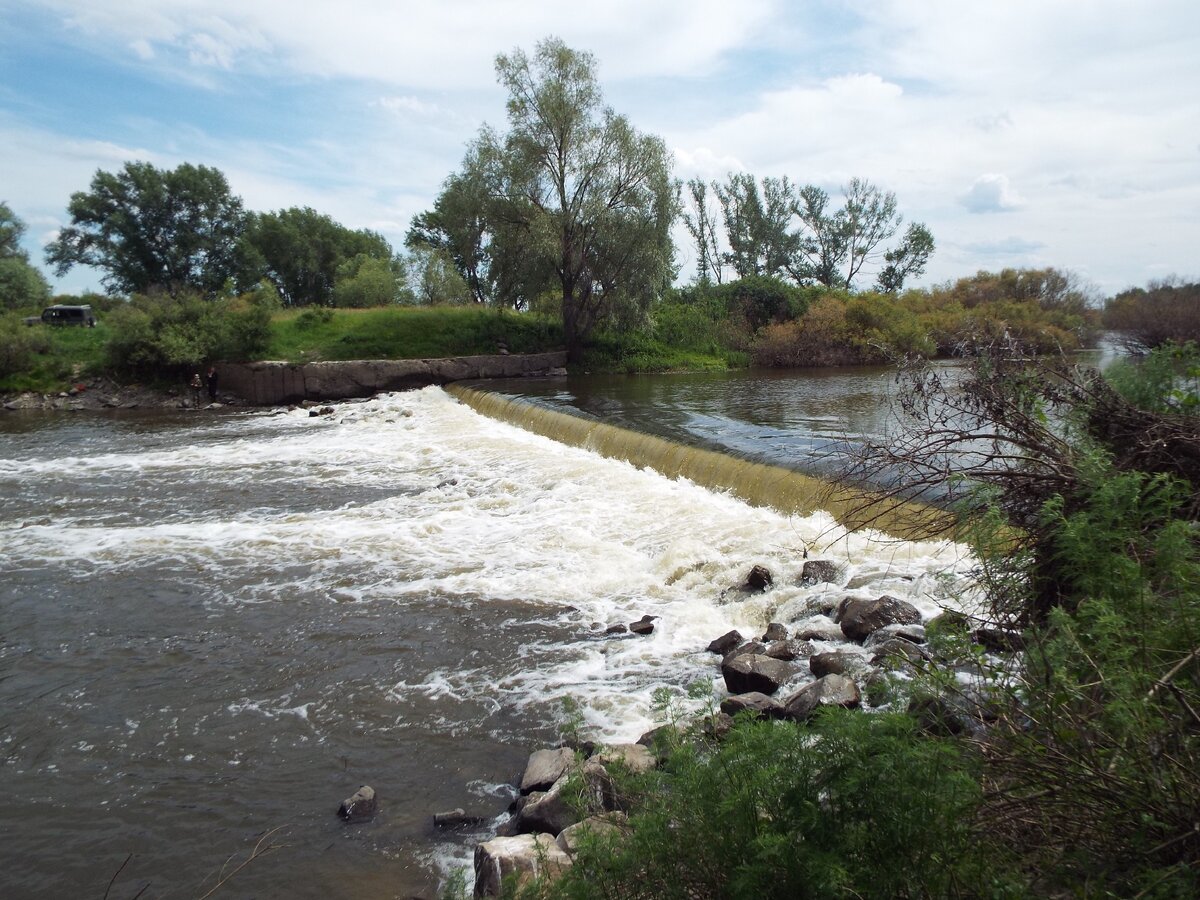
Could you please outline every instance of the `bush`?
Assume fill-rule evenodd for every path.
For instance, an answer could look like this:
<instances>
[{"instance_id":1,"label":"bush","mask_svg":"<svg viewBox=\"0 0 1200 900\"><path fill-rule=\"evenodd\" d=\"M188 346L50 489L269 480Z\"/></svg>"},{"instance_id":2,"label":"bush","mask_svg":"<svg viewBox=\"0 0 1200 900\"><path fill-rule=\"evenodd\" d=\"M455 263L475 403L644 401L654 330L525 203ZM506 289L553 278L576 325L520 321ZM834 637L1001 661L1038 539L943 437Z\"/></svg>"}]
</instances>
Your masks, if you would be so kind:
<instances>
[{"instance_id":1,"label":"bush","mask_svg":"<svg viewBox=\"0 0 1200 900\"><path fill-rule=\"evenodd\" d=\"M629 818L633 830L614 844L585 845L553 895L576 898L757 898L932 897L997 893L992 870L999 857L981 842L973 823L980 794L975 760L965 747L919 736L907 715L829 710L809 726L741 720L715 750L689 743L674 750L661 772L647 776L641 787L654 797Z\"/></svg>"},{"instance_id":2,"label":"bush","mask_svg":"<svg viewBox=\"0 0 1200 900\"><path fill-rule=\"evenodd\" d=\"M271 287L261 287L247 294L226 299L207 300L195 294L134 296L127 306L114 311L108 319L112 334L107 346L108 363L115 369L143 375L178 376L214 360L245 360L260 354L267 346L270 336L272 312L278 308L278 296Z\"/></svg>"},{"instance_id":3,"label":"bush","mask_svg":"<svg viewBox=\"0 0 1200 900\"><path fill-rule=\"evenodd\" d=\"M1104 323L1107 328L1119 332L1125 343L1136 350L1145 351L1169 344L1200 340L1200 283L1185 283L1177 281L1153 283L1145 290L1138 288L1123 292L1110 300L1104 311Z\"/></svg>"}]
</instances>

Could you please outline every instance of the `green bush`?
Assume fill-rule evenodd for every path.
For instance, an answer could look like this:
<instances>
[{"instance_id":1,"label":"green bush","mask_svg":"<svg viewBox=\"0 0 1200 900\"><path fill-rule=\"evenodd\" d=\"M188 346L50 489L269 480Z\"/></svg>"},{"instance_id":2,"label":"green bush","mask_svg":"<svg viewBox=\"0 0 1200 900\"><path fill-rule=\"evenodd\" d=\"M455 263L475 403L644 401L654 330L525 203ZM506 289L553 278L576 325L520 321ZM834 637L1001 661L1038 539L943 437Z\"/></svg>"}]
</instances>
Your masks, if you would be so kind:
<instances>
[{"instance_id":1,"label":"green bush","mask_svg":"<svg viewBox=\"0 0 1200 900\"><path fill-rule=\"evenodd\" d=\"M741 720L715 749L690 743L676 748L661 771L645 777L642 789L653 796L630 817L631 832L612 843L587 843L551 895L574 898L843 898L849 896L872 898L1003 895L1006 883L999 876L1001 856L980 839L974 820L980 793L976 761L965 747L920 736L907 715L830 710L805 727L790 723Z\"/></svg>"}]
</instances>

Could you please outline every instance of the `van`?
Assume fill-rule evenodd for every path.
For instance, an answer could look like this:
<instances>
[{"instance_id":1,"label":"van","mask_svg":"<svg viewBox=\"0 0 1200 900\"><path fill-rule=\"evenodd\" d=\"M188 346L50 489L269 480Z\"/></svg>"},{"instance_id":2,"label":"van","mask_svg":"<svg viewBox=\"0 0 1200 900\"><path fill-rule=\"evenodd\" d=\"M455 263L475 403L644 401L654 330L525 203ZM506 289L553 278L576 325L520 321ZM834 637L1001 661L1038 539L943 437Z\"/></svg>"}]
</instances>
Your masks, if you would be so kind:
<instances>
[{"instance_id":1,"label":"van","mask_svg":"<svg viewBox=\"0 0 1200 900\"><path fill-rule=\"evenodd\" d=\"M90 305L63 305L59 304L45 308L41 315L41 321L46 324L58 326L66 326L95 327L96 319Z\"/></svg>"}]
</instances>

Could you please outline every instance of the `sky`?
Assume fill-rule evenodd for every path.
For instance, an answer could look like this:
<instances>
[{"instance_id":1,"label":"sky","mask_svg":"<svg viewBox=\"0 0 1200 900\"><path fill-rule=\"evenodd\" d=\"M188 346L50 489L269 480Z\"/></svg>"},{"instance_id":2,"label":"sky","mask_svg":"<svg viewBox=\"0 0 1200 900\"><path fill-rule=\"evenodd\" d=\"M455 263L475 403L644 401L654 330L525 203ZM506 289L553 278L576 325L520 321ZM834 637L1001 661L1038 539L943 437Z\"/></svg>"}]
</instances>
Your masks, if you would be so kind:
<instances>
[{"instance_id":1,"label":"sky","mask_svg":"<svg viewBox=\"0 0 1200 900\"><path fill-rule=\"evenodd\" d=\"M353 228L374 228L399 248L412 217L429 207L482 124L505 128L505 95L495 82L494 57L553 36L594 55L605 101L644 132L660 135L672 153L676 178L721 179L740 171L820 185L835 195L854 176L895 193L905 220L926 223L938 244L921 284L940 283L982 270L1051 266L1073 272L1103 295L1171 276L1200 278L1200 3L1195 0L720 0L422 0L0 0L0 196L27 225L26 246L35 263L67 219L69 195L87 189L93 175L139 159L167 169L184 162L219 167L249 210L310 206ZM81 267L52 282L63 293L99 287L100 272ZM683 281L695 271L694 253L680 234L679 263Z\"/></svg>"}]
</instances>

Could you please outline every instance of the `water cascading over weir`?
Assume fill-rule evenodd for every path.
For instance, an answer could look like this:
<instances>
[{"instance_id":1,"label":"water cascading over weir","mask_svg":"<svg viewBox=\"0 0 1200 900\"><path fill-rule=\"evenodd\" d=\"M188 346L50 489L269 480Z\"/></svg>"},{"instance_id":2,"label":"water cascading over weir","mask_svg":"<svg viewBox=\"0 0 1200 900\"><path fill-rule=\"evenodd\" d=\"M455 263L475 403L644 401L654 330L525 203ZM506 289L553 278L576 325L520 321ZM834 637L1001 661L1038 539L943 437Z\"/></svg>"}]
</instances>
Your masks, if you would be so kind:
<instances>
[{"instance_id":1,"label":"water cascading over weir","mask_svg":"<svg viewBox=\"0 0 1200 900\"><path fill-rule=\"evenodd\" d=\"M475 411L559 442L652 469L669 478L683 477L710 490L727 491L752 505L767 506L787 514L808 514L822 509L835 517L840 524L851 530L869 528L907 541L949 537L950 517L942 510L901 500L892 495L826 481L786 468L739 458L703 448L694 447L534 404L521 398L495 393L457 383L446 385L445 390Z\"/></svg>"}]
</instances>

